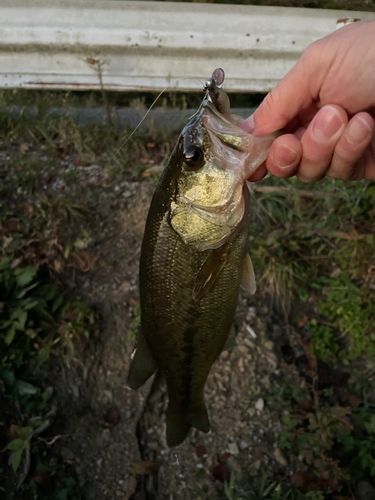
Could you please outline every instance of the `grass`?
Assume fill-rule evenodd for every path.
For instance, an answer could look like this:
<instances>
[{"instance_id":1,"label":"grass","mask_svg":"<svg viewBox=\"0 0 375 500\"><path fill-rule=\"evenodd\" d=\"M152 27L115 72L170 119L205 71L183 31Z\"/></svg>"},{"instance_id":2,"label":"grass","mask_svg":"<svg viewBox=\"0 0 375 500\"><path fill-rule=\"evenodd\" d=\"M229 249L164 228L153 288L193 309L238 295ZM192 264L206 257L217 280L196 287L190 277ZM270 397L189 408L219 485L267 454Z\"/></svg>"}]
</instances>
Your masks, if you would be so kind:
<instances>
[{"instance_id":1,"label":"grass","mask_svg":"<svg viewBox=\"0 0 375 500\"><path fill-rule=\"evenodd\" d=\"M338 495L351 499L356 483L361 480L369 481L375 474L375 428L375 395L373 384L375 361L375 273L374 269L375 253L375 183L367 181L347 182L325 179L313 185L306 185L295 179L287 180L268 178L253 187L252 255L254 266L274 305L285 318L291 337L305 352L303 372L307 382L306 391L297 390L291 385L281 387L277 395L265 395L280 406L280 412L289 412L283 419L284 428L279 437L279 446L287 456L298 458L306 467L291 478L304 492L317 498L331 499ZM328 370L331 375L330 383L325 382Z\"/></svg>"},{"instance_id":2,"label":"grass","mask_svg":"<svg viewBox=\"0 0 375 500\"><path fill-rule=\"evenodd\" d=\"M56 416L56 407L53 395L53 388L42 382L44 366L53 358L60 358L69 367L75 357L77 343L87 340L95 324L96 314L90 306L72 295L61 283L59 276L74 252L67 252L69 237L65 228L68 220L79 226L82 222L84 207L63 198L50 199L43 197L37 202L0 203L0 232L2 244L0 262L0 403L1 440L7 444L1 451L0 474L8 479L1 482L8 485L6 492L17 491L17 498L53 498L43 494L44 487L50 483L53 476L62 478L56 482L64 482L64 474L59 465L55 463L48 444L41 436L52 424ZM55 498L73 498L70 492L74 478L66 477L68 483ZM5 467L9 461L13 474Z\"/></svg>"},{"instance_id":3,"label":"grass","mask_svg":"<svg viewBox=\"0 0 375 500\"><path fill-rule=\"evenodd\" d=\"M273 301L286 316L302 307L306 309L308 321L306 328L313 332L312 348L320 358L325 359L345 346L345 351L340 352L340 360L347 363L365 353L375 359L374 341L375 337L374 281L375 237L374 228L375 184L368 181L348 183L326 179L312 186L307 186L293 179L288 181L269 179L256 186L252 232L255 236L252 243L252 254L255 268L260 272Z\"/></svg>"}]
</instances>

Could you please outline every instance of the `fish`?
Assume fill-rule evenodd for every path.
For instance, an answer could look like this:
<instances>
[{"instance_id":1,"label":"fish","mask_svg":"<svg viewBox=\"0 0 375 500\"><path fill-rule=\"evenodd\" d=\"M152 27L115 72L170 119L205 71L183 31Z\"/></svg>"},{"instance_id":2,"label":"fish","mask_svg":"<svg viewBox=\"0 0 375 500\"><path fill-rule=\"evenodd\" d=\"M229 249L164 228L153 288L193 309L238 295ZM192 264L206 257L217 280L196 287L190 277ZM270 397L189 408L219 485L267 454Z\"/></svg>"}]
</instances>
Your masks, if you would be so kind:
<instances>
[{"instance_id":1,"label":"fish","mask_svg":"<svg viewBox=\"0 0 375 500\"><path fill-rule=\"evenodd\" d=\"M210 424L204 400L204 387L213 364L230 343L230 332L236 308L240 286L243 281L251 293L255 293L255 276L248 250L250 211L250 195L246 180L266 158L275 135L258 138L242 129L238 118L230 114L229 97L221 87L225 73L219 67L205 83L205 96L199 108L183 129L166 167L154 192L147 218L141 250L139 277L141 318L136 344L127 379L128 386L135 390L142 386L158 368L165 377L169 401L166 416L166 438L169 447L177 446L185 440L192 426L203 432L209 432Z\"/></svg>"}]
</instances>

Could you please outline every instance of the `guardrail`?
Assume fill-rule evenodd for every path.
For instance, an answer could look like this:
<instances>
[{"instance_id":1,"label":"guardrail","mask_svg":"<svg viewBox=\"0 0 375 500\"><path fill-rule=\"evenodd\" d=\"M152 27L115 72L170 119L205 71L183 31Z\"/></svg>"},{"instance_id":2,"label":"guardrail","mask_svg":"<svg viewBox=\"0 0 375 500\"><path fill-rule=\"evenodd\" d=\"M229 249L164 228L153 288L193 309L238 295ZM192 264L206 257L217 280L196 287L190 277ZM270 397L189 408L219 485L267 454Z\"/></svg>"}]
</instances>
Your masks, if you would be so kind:
<instances>
[{"instance_id":1,"label":"guardrail","mask_svg":"<svg viewBox=\"0 0 375 500\"><path fill-rule=\"evenodd\" d=\"M268 92L291 68L307 45L335 29L337 19L344 17L359 17L363 19L375 19L375 13L293 8L211 4L125 1L57 0L2 0L0 6L0 88L63 89L99 89L103 87L108 90L161 90L167 86L180 90L196 90L202 87L198 80L204 81L217 66L226 70L225 86L227 90L241 92Z\"/></svg>"}]
</instances>

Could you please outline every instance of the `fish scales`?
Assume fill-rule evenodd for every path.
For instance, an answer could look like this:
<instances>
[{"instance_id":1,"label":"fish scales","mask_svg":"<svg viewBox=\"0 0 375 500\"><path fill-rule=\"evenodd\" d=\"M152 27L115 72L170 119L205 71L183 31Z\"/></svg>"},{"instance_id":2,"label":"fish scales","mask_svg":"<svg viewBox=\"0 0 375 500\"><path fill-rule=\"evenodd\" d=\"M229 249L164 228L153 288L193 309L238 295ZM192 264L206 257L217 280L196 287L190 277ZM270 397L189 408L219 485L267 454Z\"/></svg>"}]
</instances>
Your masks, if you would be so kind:
<instances>
[{"instance_id":1,"label":"fish scales","mask_svg":"<svg viewBox=\"0 0 375 500\"><path fill-rule=\"evenodd\" d=\"M235 123L222 116L218 110L229 105L227 96L215 87L215 107L208 98L182 132L171 158L161 177L152 199L145 229L140 262L140 286L141 324L134 358L129 372L128 383L132 388L138 388L158 367L166 379L169 401L166 418L168 446L176 446L184 440L192 426L207 433L210 427L204 400L204 386L212 365L226 346L234 315L244 267L247 262L247 246L249 227L249 193L245 182L249 172L245 167L246 161L253 168L262 162L272 141L268 138L259 144ZM253 274L251 262L247 270Z\"/></svg>"},{"instance_id":2,"label":"fish scales","mask_svg":"<svg viewBox=\"0 0 375 500\"><path fill-rule=\"evenodd\" d=\"M227 243L230 254L228 261L209 293L199 301L193 300L192 294L196 277L210 251L198 252L184 243L171 227L168 218L171 201L174 197L176 187L170 177L175 173L176 164L173 159L154 196L145 232L140 269L142 315L141 319L142 329L155 359L165 377L169 394L174 396L170 401L169 417L177 420L179 415L201 415L204 411L203 394L204 384L213 363L221 352L227 340L235 311L241 278L242 263L246 253L248 225L246 225L235 241ZM170 201L165 200L165 193L170 191ZM163 331L162 339L156 332Z\"/></svg>"}]
</instances>

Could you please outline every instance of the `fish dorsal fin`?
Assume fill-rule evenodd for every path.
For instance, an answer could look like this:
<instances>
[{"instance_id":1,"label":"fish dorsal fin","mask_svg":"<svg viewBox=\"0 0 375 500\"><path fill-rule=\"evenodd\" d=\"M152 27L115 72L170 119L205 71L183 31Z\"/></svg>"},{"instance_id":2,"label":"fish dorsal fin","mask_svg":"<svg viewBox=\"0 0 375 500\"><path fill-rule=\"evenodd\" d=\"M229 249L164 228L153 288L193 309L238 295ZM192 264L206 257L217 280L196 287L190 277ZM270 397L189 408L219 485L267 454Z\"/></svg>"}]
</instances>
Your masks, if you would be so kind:
<instances>
[{"instance_id":1,"label":"fish dorsal fin","mask_svg":"<svg viewBox=\"0 0 375 500\"><path fill-rule=\"evenodd\" d=\"M242 286L248 291L252 294L254 294L256 290L256 285L255 274L253 266L250 255L248 254L247 254L244 261L242 280Z\"/></svg>"},{"instance_id":2,"label":"fish dorsal fin","mask_svg":"<svg viewBox=\"0 0 375 500\"><path fill-rule=\"evenodd\" d=\"M193 292L193 299L198 301L204 297L216 282L222 270L225 266L229 257L229 251L223 250L223 248L219 248L212 251L203 264L197 275L195 285Z\"/></svg>"}]
</instances>

